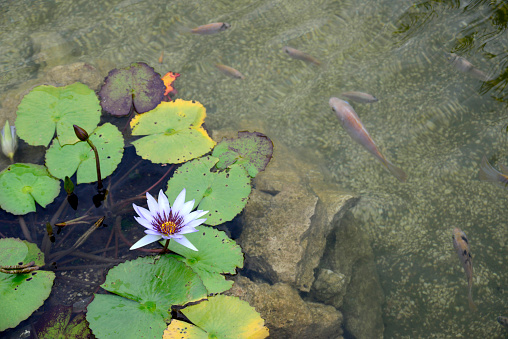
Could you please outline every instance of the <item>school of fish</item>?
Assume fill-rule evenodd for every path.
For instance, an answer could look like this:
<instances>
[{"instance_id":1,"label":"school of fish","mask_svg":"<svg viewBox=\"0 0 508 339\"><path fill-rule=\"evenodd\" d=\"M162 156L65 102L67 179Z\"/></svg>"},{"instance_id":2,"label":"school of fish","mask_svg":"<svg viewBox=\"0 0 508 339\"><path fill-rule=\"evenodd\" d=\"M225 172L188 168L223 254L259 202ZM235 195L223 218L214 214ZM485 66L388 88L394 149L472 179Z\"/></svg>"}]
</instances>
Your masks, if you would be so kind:
<instances>
[{"instance_id":1,"label":"school of fish","mask_svg":"<svg viewBox=\"0 0 508 339\"><path fill-rule=\"evenodd\" d=\"M329 100L329 106L336 115L343 128L353 140L362 146L371 154L397 179L401 182L405 182L408 177L406 173L387 159L380 151L353 108L347 101L332 96ZM455 250L466 275L468 287L468 302L470 310L478 310L473 300L472 292L473 280L473 268L472 257L468 238L462 230L456 227L453 231L453 246ZM485 156L481 161L479 177L481 181L487 181L492 182L504 188L508 188L508 167L500 165L502 173L494 169ZM456 69L481 81L491 81L493 78L474 66L471 62L453 53L446 53L448 60ZM195 34L204 35L216 34L231 28L231 24L220 22L198 26L190 31ZM289 46L283 46L282 51L293 59L300 60L318 66L323 65L319 60L307 53ZM346 91L339 95L348 100L363 104L376 103L379 99L368 93L357 91ZM236 79L245 79L244 75L234 68L221 64L215 64L216 68L226 75ZM508 317L501 316L496 319L504 326L508 327ZM163 53L158 61L162 63Z\"/></svg>"}]
</instances>

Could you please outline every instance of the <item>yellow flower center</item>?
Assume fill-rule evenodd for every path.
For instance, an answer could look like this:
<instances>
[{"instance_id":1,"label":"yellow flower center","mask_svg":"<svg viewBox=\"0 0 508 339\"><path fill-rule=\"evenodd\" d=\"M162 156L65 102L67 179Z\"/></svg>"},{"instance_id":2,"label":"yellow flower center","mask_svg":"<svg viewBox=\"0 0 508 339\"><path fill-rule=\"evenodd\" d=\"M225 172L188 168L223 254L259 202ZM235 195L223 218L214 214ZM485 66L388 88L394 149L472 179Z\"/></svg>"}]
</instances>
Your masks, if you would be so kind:
<instances>
[{"instance_id":1,"label":"yellow flower center","mask_svg":"<svg viewBox=\"0 0 508 339\"><path fill-rule=\"evenodd\" d=\"M169 235L174 234L177 230L177 225L172 221L167 221L160 225L160 230L162 234Z\"/></svg>"}]
</instances>

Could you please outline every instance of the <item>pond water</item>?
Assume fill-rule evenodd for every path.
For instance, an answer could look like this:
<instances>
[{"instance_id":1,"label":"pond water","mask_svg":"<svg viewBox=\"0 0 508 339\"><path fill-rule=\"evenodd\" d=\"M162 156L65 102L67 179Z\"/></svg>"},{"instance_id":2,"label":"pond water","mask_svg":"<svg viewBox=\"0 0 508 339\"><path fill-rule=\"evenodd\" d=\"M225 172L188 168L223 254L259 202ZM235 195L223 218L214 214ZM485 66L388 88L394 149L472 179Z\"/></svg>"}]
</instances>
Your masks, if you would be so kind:
<instances>
[{"instance_id":1,"label":"pond water","mask_svg":"<svg viewBox=\"0 0 508 339\"><path fill-rule=\"evenodd\" d=\"M386 301L383 308L386 338L462 337L467 338L504 338L507 332L495 321L497 316L507 314L508 190L478 180L479 164L484 154L497 169L502 164L508 165L508 119L507 98L508 36L506 32L508 6L502 1L488 1L316 0L311 5L306 1L156 1L127 0L95 1L35 1L0 2L0 97L5 101L7 94L54 66L83 60L104 72L139 60L151 64L161 75L171 70L182 74L177 83L178 97L200 101L207 109L207 126L211 129L240 129L259 130L298 153L310 150L332 174L331 180L362 197L351 213L369 236ZM372 104L351 103L367 129L386 157L405 170L409 177L406 183L397 182L368 152L349 137L328 105L329 98L346 91L363 91L374 95L380 100ZM459 227L468 235L474 260L473 294L479 310L473 313L467 308L467 283L450 238L454 227ZM450 51L461 55L494 80L484 82L456 68L448 61ZM200 36L189 33L189 29L209 22L228 22L233 26L222 34ZM281 49L287 45L305 51L321 61L321 67L289 58ZM230 79L214 67L217 62L231 66L246 75L244 80ZM3 109L0 124L7 118L13 122L14 112ZM2 158L1 169L9 164ZM163 50L163 63L157 62Z\"/></svg>"}]
</instances>

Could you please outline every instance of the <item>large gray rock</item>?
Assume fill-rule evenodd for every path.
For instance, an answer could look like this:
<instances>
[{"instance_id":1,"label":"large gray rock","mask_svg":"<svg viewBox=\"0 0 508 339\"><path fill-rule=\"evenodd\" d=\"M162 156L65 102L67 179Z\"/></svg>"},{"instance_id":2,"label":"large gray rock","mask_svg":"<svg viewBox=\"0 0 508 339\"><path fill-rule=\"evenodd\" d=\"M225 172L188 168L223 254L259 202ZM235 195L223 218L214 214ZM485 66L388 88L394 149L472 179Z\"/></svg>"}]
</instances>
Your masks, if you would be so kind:
<instances>
[{"instance_id":1,"label":"large gray rock","mask_svg":"<svg viewBox=\"0 0 508 339\"><path fill-rule=\"evenodd\" d=\"M267 280L273 283L282 282L287 283L302 291L309 292L314 280L314 271L318 266L324 251L328 235L338 224L342 215L358 200L353 194L345 192L337 185L327 180L326 173L309 157L302 161L279 144L275 142L275 150L273 158L268 167L255 178L254 187L243 215L243 231L238 241L246 255L246 267L259 273Z\"/></svg>"},{"instance_id":2,"label":"large gray rock","mask_svg":"<svg viewBox=\"0 0 508 339\"><path fill-rule=\"evenodd\" d=\"M312 289L312 294L325 303L340 308L344 315L345 329L357 339L369 339L382 338L384 330L382 315L382 305L384 301L384 294L379 282L378 275L375 267L373 251L370 246L368 235L363 231L361 226L353 217L351 213L347 213L342 219L339 227L335 229L330 242L330 246L324 256L321 265L322 269L318 279ZM347 285L346 290L338 288L336 293L322 282L333 281L341 286L345 283ZM339 277L345 277L345 281L339 281ZM327 270L332 271L326 275ZM322 299L329 297L328 301Z\"/></svg>"},{"instance_id":3,"label":"large gray rock","mask_svg":"<svg viewBox=\"0 0 508 339\"><path fill-rule=\"evenodd\" d=\"M270 338L295 338L332 339L339 338L342 334L341 324L342 322L342 314L333 307L317 303L304 301L295 289L287 284L279 283L272 285L265 283L256 283L243 276L236 276L234 286L226 294L236 296L246 301L259 312L270 332Z\"/></svg>"}]
</instances>

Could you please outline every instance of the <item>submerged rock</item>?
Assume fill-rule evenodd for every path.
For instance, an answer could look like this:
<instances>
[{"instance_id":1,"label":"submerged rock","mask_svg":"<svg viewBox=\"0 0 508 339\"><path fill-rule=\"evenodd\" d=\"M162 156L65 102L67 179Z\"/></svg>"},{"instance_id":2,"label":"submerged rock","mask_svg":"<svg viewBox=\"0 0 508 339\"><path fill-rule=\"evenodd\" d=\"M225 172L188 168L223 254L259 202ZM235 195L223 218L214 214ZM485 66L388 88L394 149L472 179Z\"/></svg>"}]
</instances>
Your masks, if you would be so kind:
<instances>
[{"instance_id":1,"label":"submerged rock","mask_svg":"<svg viewBox=\"0 0 508 339\"><path fill-rule=\"evenodd\" d=\"M313 338L318 339L339 338L342 333L341 325L342 321L342 314L333 307L317 303L304 301L295 289L288 284L278 283L274 285L254 282L247 278L242 276L236 276L234 286L226 294L237 296L241 299L246 301L259 312L270 332L270 338Z\"/></svg>"},{"instance_id":2,"label":"submerged rock","mask_svg":"<svg viewBox=\"0 0 508 339\"><path fill-rule=\"evenodd\" d=\"M311 161L301 161L277 142L274 155L268 167L255 178L253 189L243 215L244 227L239 242L246 255L246 267L261 274L263 278L273 283L282 282L295 286L300 291L309 292L314 280L314 271L318 266L324 251L327 237L338 224L343 214L353 206L358 199L355 195L345 192L336 184L327 181L322 169Z\"/></svg>"}]
</instances>

